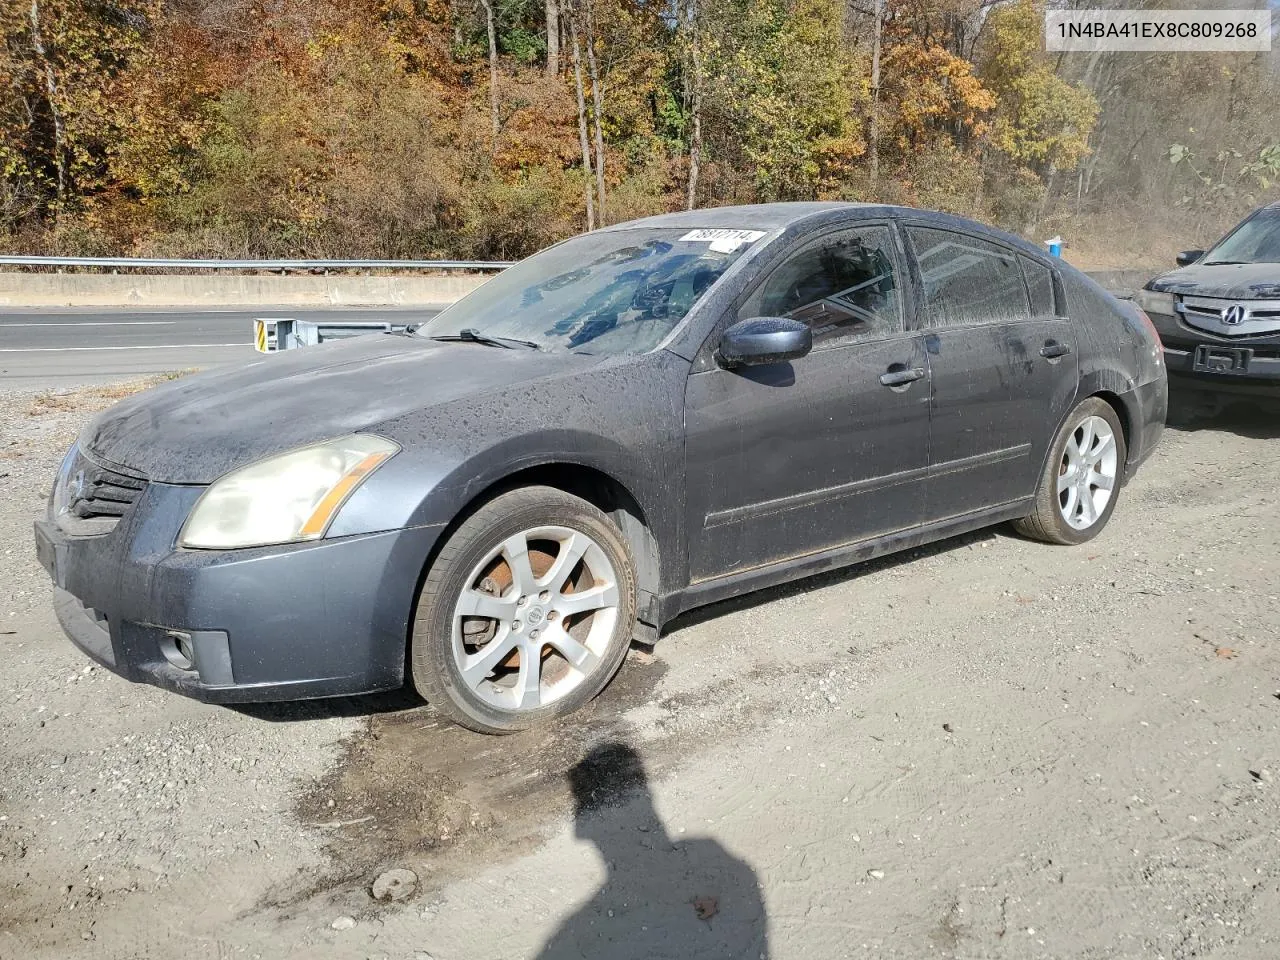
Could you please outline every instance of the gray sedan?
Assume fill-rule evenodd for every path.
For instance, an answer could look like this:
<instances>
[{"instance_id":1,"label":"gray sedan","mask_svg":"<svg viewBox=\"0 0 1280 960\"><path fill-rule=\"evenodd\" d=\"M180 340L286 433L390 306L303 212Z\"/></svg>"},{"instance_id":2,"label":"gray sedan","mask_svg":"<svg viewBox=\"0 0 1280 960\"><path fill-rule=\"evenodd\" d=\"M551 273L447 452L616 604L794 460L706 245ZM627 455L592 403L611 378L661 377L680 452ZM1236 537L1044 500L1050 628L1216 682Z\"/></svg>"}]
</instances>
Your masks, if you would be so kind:
<instances>
[{"instance_id":1,"label":"gray sedan","mask_svg":"<svg viewBox=\"0 0 1280 960\"><path fill-rule=\"evenodd\" d=\"M692 211L613 226L557 244L500 274L414 332L347 339L182 379L124 401L95 418L66 456L35 538L64 631L91 657L124 677L218 703L362 694L412 683L437 711L477 731L506 733L571 712L597 694L618 670L633 639L650 644L682 610L1002 521L1051 544L1081 544L1103 529L1127 480L1158 443L1168 399L1160 346L1144 314L1031 245L966 220L907 208L841 204L780 204Z\"/></svg>"}]
</instances>

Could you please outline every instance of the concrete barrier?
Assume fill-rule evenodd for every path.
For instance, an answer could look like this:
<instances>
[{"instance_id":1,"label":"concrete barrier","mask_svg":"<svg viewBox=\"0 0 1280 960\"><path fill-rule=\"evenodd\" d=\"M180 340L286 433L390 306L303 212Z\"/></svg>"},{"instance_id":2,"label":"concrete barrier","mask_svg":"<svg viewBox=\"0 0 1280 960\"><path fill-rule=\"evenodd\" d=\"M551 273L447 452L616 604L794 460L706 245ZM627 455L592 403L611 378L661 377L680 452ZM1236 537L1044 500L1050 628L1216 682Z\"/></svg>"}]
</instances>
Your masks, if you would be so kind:
<instances>
[{"instance_id":1,"label":"concrete barrier","mask_svg":"<svg viewBox=\"0 0 1280 960\"><path fill-rule=\"evenodd\" d=\"M1159 270L1147 270L1118 269L1108 270L1084 271L1090 277L1115 296L1132 297L1144 286L1146 282L1159 274Z\"/></svg>"},{"instance_id":2,"label":"concrete barrier","mask_svg":"<svg viewBox=\"0 0 1280 960\"><path fill-rule=\"evenodd\" d=\"M329 275L323 276L213 275L132 275L48 274L0 272L0 307L108 307L133 306L238 307L273 306L376 306L446 304L457 300L489 278L490 274L470 274L374 276Z\"/></svg>"}]
</instances>

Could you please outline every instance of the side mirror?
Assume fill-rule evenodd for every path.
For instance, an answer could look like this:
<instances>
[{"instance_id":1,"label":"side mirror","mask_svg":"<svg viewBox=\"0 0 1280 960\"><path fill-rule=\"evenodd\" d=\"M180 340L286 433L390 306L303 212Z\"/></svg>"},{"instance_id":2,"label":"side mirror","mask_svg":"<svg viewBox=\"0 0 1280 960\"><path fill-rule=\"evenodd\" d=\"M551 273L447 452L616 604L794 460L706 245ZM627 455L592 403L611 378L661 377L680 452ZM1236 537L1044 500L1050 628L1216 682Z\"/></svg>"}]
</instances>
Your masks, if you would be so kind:
<instances>
[{"instance_id":1,"label":"side mirror","mask_svg":"<svg viewBox=\"0 0 1280 960\"><path fill-rule=\"evenodd\" d=\"M724 333L717 352L717 361L726 368L785 362L807 355L812 347L812 332L807 324L792 319L772 317L758 317L740 321L727 329Z\"/></svg>"},{"instance_id":2,"label":"side mirror","mask_svg":"<svg viewBox=\"0 0 1280 960\"><path fill-rule=\"evenodd\" d=\"M1176 262L1179 267L1184 267L1196 262L1204 255L1205 250L1186 250L1176 255Z\"/></svg>"}]
</instances>

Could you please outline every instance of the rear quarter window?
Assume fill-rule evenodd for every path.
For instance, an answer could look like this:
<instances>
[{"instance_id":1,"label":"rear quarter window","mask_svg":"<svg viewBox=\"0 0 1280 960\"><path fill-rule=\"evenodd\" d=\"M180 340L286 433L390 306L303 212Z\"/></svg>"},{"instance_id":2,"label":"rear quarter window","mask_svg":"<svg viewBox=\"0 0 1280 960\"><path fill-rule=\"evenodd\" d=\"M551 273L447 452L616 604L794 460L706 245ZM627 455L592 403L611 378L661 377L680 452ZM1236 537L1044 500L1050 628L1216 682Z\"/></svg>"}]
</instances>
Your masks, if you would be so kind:
<instances>
[{"instance_id":1,"label":"rear quarter window","mask_svg":"<svg viewBox=\"0 0 1280 960\"><path fill-rule=\"evenodd\" d=\"M1030 298L1031 314L1034 319L1047 319L1061 315L1056 303L1053 276L1052 271L1044 265L1023 257L1018 257L1026 280Z\"/></svg>"}]
</instances>

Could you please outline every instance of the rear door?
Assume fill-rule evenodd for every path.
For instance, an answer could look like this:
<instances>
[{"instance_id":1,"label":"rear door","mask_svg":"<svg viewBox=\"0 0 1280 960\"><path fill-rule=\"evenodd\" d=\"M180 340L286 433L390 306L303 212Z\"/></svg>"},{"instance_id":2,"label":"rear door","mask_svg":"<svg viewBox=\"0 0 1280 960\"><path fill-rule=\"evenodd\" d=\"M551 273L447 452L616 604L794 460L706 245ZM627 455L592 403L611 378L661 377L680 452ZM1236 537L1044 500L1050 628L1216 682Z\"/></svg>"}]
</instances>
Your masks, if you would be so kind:
<instances>
[{"instance_id":1,"label":"rear door","mask_svg":"<svg viewBox=\"0 0 1280 960\"><path fill-rule=\"evenodd\" d=\"M929 520L943 520L1031 496L1055 429L1075 396L1079 371L1070 324L1059 312L1055 280L1048 266L994 242L963 232L909 223L905 227L922 294L916 318L929 356L931 376L930 478L925 507Z\"/></svg>"},{"instance_id":2,"label":"rear door","mask_svg":"<svg viewBox=\"0 0 1280 960\"><path fill-rule=\"evenodd\" d=\"M727 324L758 316L784 316L809 322L813 332L813 352L792 362L727 370L711 362L698 363L688 381L686 402L690 571L694 582L794 558L916 525L921 521L928 467L928 377L921 337L905 331L904 257L894 232L888 223L856 223L801 241L750 290L704 346L704 362Z\"/></svg>"}]
</instances>

